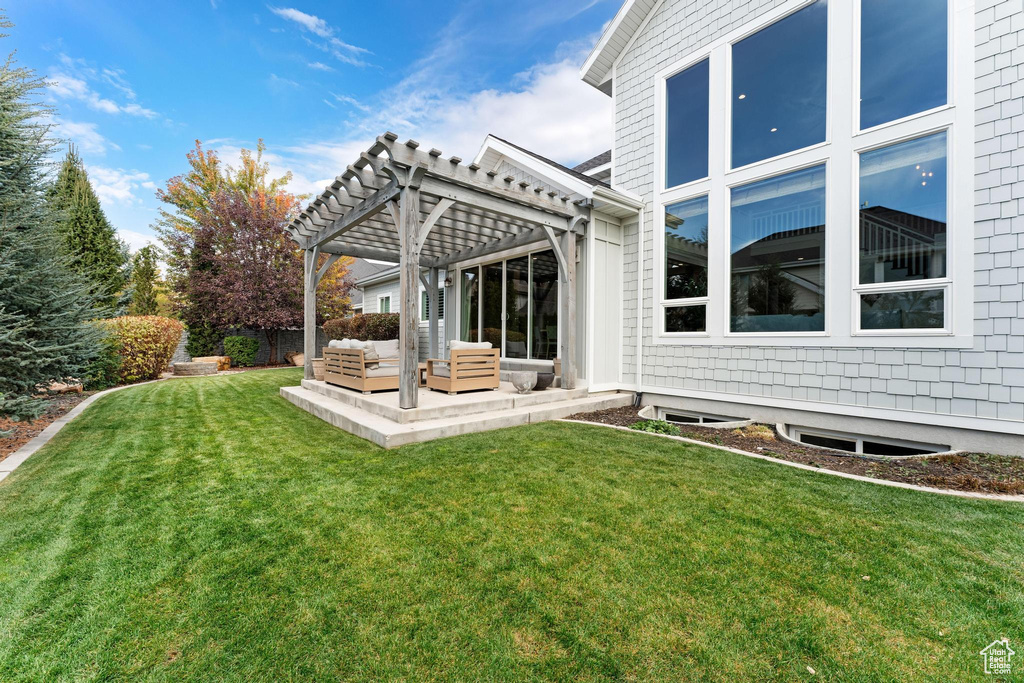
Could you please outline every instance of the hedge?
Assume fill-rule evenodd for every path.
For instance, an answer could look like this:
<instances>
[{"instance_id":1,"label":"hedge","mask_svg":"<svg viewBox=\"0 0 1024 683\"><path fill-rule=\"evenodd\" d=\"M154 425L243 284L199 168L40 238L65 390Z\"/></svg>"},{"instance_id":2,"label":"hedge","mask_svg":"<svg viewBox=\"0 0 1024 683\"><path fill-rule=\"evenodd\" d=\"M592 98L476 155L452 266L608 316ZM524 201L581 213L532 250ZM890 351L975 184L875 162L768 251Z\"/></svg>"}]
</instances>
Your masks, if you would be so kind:
<instances>
[{"instance_id":1,"label":"hedge","mask_svg":"<svg viewBox=\"0 0 1024 683\"><path fill-rule=\"evenodd\" d=\"M181 337L183 326L179 321L161 316L124 316L98 322L107 334L107 348L111 349L116 348L120 361L120 366L117 371L121 383L131 383L156 379L168 366Z\"/></svg>"},{"instance_id":2,"label":"hedge","mask_svg":"<svg viewBox=\"0 0 1024 683\"><path fill-rule=\"evenodd\" d=\"M385 341L398 338L400 326L400 313L372 313L370 314L359 314L352 317L328 320L323 326L325 333L329 340L344 339L356 339L364 341Z\"/></svg>"},{"instance_id":3,"label":"hedge","mask_svg":"<svg viewBox=\"0 0 1024 683\"><path fill-rule=\"evenodd\" d=\"M250 367L255 364L255 360L259 347L259 341L252 338L241 336L229 336L224 338L224 355L230 357L233 364L242 367Z\"/></svg>"}]
</instances>

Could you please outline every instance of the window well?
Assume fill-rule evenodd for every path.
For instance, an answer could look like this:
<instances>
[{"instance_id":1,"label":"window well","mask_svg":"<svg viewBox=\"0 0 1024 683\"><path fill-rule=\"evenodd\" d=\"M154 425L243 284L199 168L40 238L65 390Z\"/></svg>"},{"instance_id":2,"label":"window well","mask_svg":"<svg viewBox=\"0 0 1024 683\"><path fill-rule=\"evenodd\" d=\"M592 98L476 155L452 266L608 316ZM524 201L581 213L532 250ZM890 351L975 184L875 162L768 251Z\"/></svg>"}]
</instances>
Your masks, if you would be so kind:
<instances>
[{"instance_id":1,"label":"window well","mask_svg":"<svg viewBox=\"0 0 1024 683\"><path fill-rule=\"evenodd\" d=\"M741 422L746 422L745 418L732 417L706 414L688 411L664 410L662 412L664 421L681 424L701 424L708 425Z\"/></svg>"},{"instance_id":2,"label":"window well","mask_svg":"<svg viewBox=\"0 0 1024 683\"><path fill-rule=\"evenodd\" d=\"M790 438L802 444L860 455L894 457L919 456L946 452L951 449L948 445L924 443L838 432L825 431L792 426L787 429Z\"/></svg>"}]
</instances>

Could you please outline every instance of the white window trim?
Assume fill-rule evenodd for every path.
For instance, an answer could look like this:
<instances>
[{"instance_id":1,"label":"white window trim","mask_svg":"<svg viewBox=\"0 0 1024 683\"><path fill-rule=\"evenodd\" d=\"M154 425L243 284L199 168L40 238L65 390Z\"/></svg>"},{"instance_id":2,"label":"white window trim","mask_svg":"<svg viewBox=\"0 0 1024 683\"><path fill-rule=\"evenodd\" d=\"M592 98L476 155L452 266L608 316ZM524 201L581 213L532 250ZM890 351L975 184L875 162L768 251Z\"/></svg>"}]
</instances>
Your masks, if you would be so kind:
<instances>
[{"instance_id":1,"label":"white window trim","mask_svg":"<svg viewBox=\"0 0 1024 683\"><path fill-rule=\"evenodd\" d=\"M654 319L654 345L763 345L885 347L906 345L918 348L969 348L973 345L974 161L974 0L949 0L949 100L946 105L858 132L860 43L859 36L860 0L830 0L828 14L828 75L825 142L736 169L730 169L731 45L814 2L814 0L792 0L659 71L653 78L655 109L655 166L653 196L653 295L647 303ZM732 187L822 164L826 169L825 330L821 332L735 333L728 330L731 260L729 250L730 191ZM859 152L947 130L949 148L947 158L947 278L869 285L859 285L858 246ZM709 246L709 276L705 333L666 333L665 308L682 305L701 305L704 299L666 300L664 296L664 212L666 205L708 194ZM665 131L666 79L709 57L709 177L665 189ZM878 290L903 292L918 289L945 289L946 327L940 330L859 330L861 293Z\"/></svg>"},{"instance_id":2,"label":"white window trim","mask_svg":"<svg viewBox=\"0 0 1024 683\"><path fill-rule=\"evenodd\" d=\"M388 312L390 313L391 294L385 295L378 295L377 302L377 313L384 313L383 307L383 303L386 299L388 302Z\"/></svg>"}]
</instances>

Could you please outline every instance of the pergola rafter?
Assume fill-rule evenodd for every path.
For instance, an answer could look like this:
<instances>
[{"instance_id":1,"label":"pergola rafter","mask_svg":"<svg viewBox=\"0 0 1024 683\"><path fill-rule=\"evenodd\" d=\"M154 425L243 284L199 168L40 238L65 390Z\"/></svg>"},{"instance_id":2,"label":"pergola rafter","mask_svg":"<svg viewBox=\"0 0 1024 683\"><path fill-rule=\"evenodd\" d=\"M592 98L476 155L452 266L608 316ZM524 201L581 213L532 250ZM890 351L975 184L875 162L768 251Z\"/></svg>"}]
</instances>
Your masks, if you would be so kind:
<instances>
[{"instance_id":1,"label":"pergola rafter","mask_svg":"<svg viewBox=\"0 0 1024 683\"><path fill-rule=\"evenodd\" d=\"M412 408L417 406L418 367L419 282L427 285L432 356L436 354L438 326L437 272L455 263L538 242L548 242L556 254L561 282L561 338L562 383L567 389L576 386L575 291L576 241L589 221L590 207L586 201L479 168L476 164L463 165L458 157L444 158L439 150L423 151L414 139L399 144L395 135L387 132L362 153L287 227L294 241L306 250L305 342L307 379L312 378L312 360L315 355L315 291L328 266L316 267L320 254L329 255L328 265L343 255L400 263L400 407Z\"/></svg>"}]
</instances>

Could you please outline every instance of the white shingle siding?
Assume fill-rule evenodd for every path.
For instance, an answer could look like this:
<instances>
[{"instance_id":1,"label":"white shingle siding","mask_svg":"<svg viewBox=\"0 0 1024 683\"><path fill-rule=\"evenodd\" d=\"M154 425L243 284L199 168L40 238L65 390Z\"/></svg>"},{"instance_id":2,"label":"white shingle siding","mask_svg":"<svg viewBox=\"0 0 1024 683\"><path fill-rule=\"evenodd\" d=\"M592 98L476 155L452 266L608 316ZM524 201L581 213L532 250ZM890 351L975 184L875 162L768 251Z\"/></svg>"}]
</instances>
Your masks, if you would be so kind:
<instances>
[{"instance_id":1,"label":"white shingle siding","mask_svg":"<svg viewBox=\"0 0 1024 683\"><path fill-rule=\"evenodd\" d=\"M643 289L644 389L672 388L940 414L1024 421L1024 218L1020 212L1024 191L1024 23L1021 0L978 0L976 6L976 98L975 331L973 348L967 350L811 348L731 346L669 346L652 344L652 246L655 119L654 75L672 63L780 5L785 0L665 0L615 68L616 111L614 185L642 196L646 200ZM637 232L634 224L625 228L624 381L635 381Z\"/></svg>"}]
</instances>

